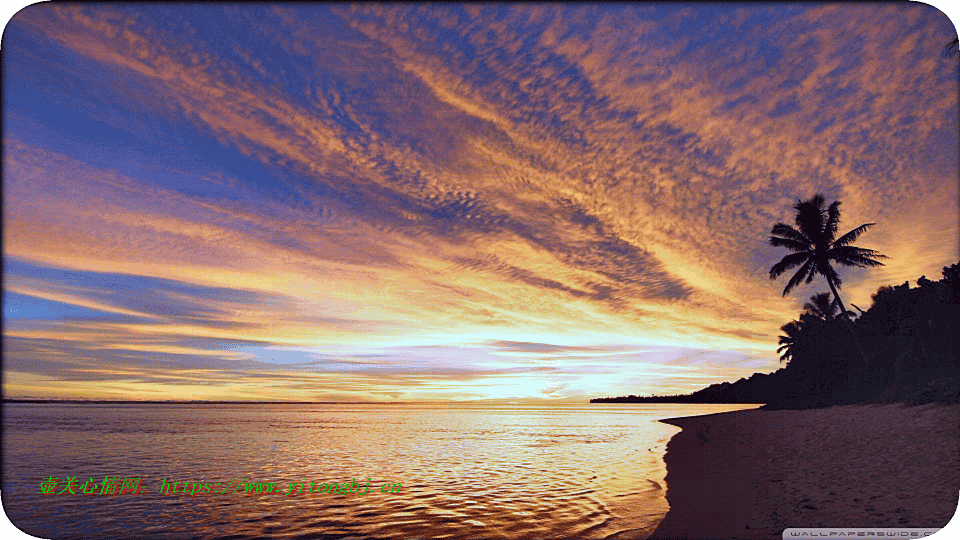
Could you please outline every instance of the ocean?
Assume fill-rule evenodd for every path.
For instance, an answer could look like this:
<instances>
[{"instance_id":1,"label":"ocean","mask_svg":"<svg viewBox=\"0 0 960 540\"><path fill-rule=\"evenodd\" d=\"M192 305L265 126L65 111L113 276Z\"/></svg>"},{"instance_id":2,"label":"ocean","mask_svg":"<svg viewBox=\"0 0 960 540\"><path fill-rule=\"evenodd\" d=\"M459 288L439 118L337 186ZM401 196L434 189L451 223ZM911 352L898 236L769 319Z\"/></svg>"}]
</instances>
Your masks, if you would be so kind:
<instances>
[{"instance_id":1,"label":"ocean","mask_svg":"<svg viewBox=\"0 0 960 540\"><path fill-rule=\"evenodd\" d=\"M21 529L39 538L132 538L443 539L586 539L647 538L667 512L664 456L666 443L679 429L656 420L752 408L756 405L616 404L549 405L295 404L4 404L2 501L8 517Z\"/></svg>"}]
</instances>

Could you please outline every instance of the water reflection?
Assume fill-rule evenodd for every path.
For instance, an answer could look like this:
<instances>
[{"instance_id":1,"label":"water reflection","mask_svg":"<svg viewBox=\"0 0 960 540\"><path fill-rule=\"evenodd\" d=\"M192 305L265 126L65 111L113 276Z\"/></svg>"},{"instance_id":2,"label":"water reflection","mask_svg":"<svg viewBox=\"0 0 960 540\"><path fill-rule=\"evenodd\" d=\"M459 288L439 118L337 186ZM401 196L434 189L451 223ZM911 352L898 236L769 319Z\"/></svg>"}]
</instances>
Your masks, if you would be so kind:
<instances>
[{"instance_id":1,"label":"water reflection","mask_svg":"<svg viewBox=\"0 0 960 540\"><path fill-rule=\"evenodd\" d=\"M603 404L549 407L383 405L9 405L4 406L3 495L5 509L13 522L31 534L45 538L180 538L184 536L210 538L265 537L296 538L607 538L629 530L633 537L646 537L665 514L663 450L668 439L679 430L656 419L741 409L752 406ZM103 480L104 476L142 476L145 488L141 496L41 495L38 484L47 477ZM161 479L229 485L241 482L276 482L283 494L210 493L160 495ZM289 485L354 481L372 486L368 493L287 493ZM400 493L381 493L383 483L401 483Z\"/></svg>"}]
</instances>

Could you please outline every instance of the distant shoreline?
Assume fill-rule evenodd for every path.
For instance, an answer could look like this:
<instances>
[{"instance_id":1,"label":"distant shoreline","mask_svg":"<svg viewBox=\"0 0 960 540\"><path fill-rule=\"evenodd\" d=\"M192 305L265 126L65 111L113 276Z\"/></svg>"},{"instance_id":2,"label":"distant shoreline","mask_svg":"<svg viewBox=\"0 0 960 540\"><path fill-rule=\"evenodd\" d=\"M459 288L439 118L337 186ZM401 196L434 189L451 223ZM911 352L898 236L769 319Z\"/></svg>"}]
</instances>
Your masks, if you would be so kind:
<instances>
[{"instance_id":1,"label":"distant shoreline","mask_svg":"<svg viewBox=\"0 0 960 540\"><path fill-rule=\"evenodd\" d=\"M55 399L31 399L3 398L0 403L39 404L191 404L208 404L212 405L233 404L256 404L260 405L273 404L297 404L304 405L335 404L364 405L397 404L413 404L417 402L353 402L331 401L218 401L196 400L101 400Z\"/></svg>"},{"instance_id":2,"label":"distant shoreline","mask_svg":"<svg viewBox=\"0 0 960 540\"><path fill-rule=\"evenodd\" d=\"M660 420L683 429L669 441L665 455L668 513L648 540L725 538L732 539L779 538L787 527L945 527L957 510L957 488L960 484L960 405L929 404L920 406L890 405L850 405L808 410L749 410Z\"/></svg>"}]
</instances>

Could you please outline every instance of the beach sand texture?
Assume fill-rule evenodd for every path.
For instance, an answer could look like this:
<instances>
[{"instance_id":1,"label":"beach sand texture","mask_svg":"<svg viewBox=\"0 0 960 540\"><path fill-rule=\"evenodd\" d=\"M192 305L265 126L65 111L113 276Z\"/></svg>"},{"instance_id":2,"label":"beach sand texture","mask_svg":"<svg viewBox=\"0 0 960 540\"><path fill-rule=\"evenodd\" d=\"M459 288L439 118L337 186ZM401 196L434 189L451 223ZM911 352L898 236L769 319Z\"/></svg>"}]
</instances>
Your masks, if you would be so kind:
<instances>
[{"instance_id":1,"label":"beach sand texture","mask_svg":"<svg viewBox=\"0 0 960 540\"><path fill-rule=\"evenodd\" d=\"M957 512L960 483L960 405L929 405L910 407L899 405L857 405L807 410L753 410L664 420L684 430L669 441L666 454L669 512L651 539L731 539L780 538L784 529L794 527L944 527Z\"/></svg>"}]
</instances>

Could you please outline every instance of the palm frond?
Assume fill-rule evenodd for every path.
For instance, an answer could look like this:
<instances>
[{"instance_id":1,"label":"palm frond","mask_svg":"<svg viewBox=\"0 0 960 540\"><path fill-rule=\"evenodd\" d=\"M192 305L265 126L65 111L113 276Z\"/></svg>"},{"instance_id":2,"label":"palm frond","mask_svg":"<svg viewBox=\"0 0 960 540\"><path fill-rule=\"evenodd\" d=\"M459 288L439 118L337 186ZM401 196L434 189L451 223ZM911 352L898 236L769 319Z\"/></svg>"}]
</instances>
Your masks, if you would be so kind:
<instances>
[{"instance_id":1,"label":"palm frond","mask_svg":"<svg viewBox=\"0 0 960 540\"><path fill-rule=\"evenodd\" d=\"M825 275L821 269L826 261L821 260L823 257L817 257L815 253L813 257L810 261L812 263L810 266L810 274L807 278L807 283L810 283L818 274ZM829 264L825 265L829 267Z\"/></svg>"},{"instance_id":2,"label":"palm frond","mask_svg":"<svg viewBox=\"0 0 960 540\"><path fill-rule=\"evenodd\" d=\"M834 201L827 208L824 194L818 193L807 200L798 200L794 207L796 228L780 222L773 226L768 242L775 247L784 247L794 252L781 260L770 269L770 278L775 279L790 269L799 266L799 270L791 277L783 291L784 297L802 282L811 283L816 275L824 276L830 285L835 298L833 302L829 302L829 295L824 295L825 306L816 307L810 304L804 306L810 312L801 314L801 324L818 325L828 318L833 318L837 309L845 319L850 320L853 314L845 309L838 291L843 282L831 262L851 266L881 266L880 258L887 258L878 252L849 245L874 223L863 224L836 239L840 218L840 201ZM819 318L812 313L818 313L824 317Z\"/></svg>"},{"instance_id":3,"label":"palm frond","mask_svg":"<svg viewBox=\"0 0 960 540\"><path fill-rule=\"evenodd\" d=\"M806 201L799 200L795 203L794 208L797 212L801 211L803 207L808 206L812 206L819 209L822 213L825 202L825 198L823 194L818 193Z\"/></svg>"},{"instance_id":4,"label":"palm frond","mask_svg":"<svg viewBox=\"0 0 960 540\"><path fill-rule=\"evenodd\" d=\"M820 268L818 269L819 273L825 277L828 281L832 281L835 287L838 289L841 287L842 281L839 275L831 264L825 264Z\"/></svg>"},{"instance_id":5,"label":"palm frond","mask_svg":"<svg viewBox=\"0 0 960 540\"><path fill-rule=\"evenodd\" d=\"M810 327L815 326L823 322L822 320L816 317L809 313L801 313L800 318L801 324L805 327Z\"/></svg>"},{"instance_id":6,"label":"palm frond","mask_svg":"<svg viewBox=\"0 0 960 540\"><path fill-rule=\"evenodd\" d=\"M816 294L810 297L810 302L804 304L803 308L810 313L819 318L826 320L832 319L836 310L836 300L831 300L831 294L827 292Z\"/></svg>"},{"instance_id":7,"label":"palm frond","mask_svg":"<svg viewBox=\"0 0 960 540\"><path fill-rule=\"evenodd\" d=\"M835 313L837 313L841 310L840 305L839 299L835 297L834 297L830 305L830 312L832 317Z\"/></svg>"},{"instance_id":8,"label":"palm frond","mask_svg":"<svg viewBox=\"0 0 960 540\"><path fill-rule=\"evenodd\" d=\"M833 260L841 264L849 266L870 267L884 266L884 264L877 259L888 258L888 257L874 250L852 246L839 246L828 251L828 257Z\"/></svg>"},{"instance_id":9,"label":"palm frond","mask_svg":"<svg viewBox=\"0 0 960 540\"><path fill-rule=\"evenodd\" d=\"M799 322L793 321L784 325L780 329L787 334L779 336L778 341L779 346L776 353L782 353L779 358L781 362L790 360L794 357L797 345L797 337L800 331Z\"/></svg>"},{"instance_id":10,"label":"palm frond","mask_svg":"<svg viewBox=\"0 0 960 540\"><path fill-rule=\"evenodd\" d=\"M875 225L875 223L866 223L848 232L833 242L834 247L845 246L856 240L868 227Z\"/></svg>"},{"instance_id":11,"label":"palm frond","mask_svg":"<svg viewBox=\"0 0 960 540\"><path fill-rule=\"evenodd\" d=\"M796 223L800 231L814 243L819 243L823 235L824 223L826 218L824 205L825 201L822 194L818 194L806 201L798 201L794 208L797 210Z\"/></svg>"},{"instance_id":12,"label":"palm frond","mask_svg":"<svg viewBox=\"0 0 960 540\"><path fill-rule=\"evenodd\" d=\"M811 257L806 253L794 253L786 256L779 262L772 267L770 271L770 279L775 279L788 270L809 261Z\"/></svg>"},{"instance_id":13,"label":"palm frond","mask_svg":"<svg viewBox=\"0 0 960 540\"><path fill-rule=\"evenodd\" d=\"M788 225L781 223L777 223L771 230L772 235L769 239L769 243L775 247L785 247L796 252L810 250L813 246L813 242L799 231Z\"/></svg>"},{"instance_id":14,"label":"palm frond","mask_svg":"<svg viewBox=\"0 0 960 540\"><path fill-rule=\"evenodd\" d=\"M787 334L792 336L799 332L801 328L800 321L794 320L780 327L780 330L787 333Z\"/></svg>"},{"instance_id":15,"label":"palm frond","mask_svg":"<svg viewBox=\"0 0 960 540\"><path fill-rule=\"evenodd\" d=\"M824 231L826 238L832 240L836 235L838 228L840 211L839 211L840 201L835 201L828 207L828 216L825 224Z\"/></svg>"},{"instance_id":16,"label":"palm frond","mask_svg":"<svg viewBox=\"0 0 960 540\"><path fill-rule=\"evenodd\" d=\"M771 234L778 236L784 239L794 240L794 241L805 244L812 247L813 241L802 233L791 226L783 223L778 223L771 229Z\"/></svg>"},{"instance_id":17,"label":"palm frond","mask_svg":"<svg viewBox=\"0 0 960 540\"><path fill-rule=\"evenodd\" d=\"M811 268L814 263L813 259L808 259L807 261L792 278L788 282L783 292L783 296L785 296L803 280L808 274L812 275Z\"/></svg>"},{"instance_id":18,"label":"palm frond","mask_svg":"<svg viewBox=\"0 0 960 540\"><path fill-rule=\"evenodd\" d=\"M792 239L770 236L769 241L770 245L777 247L785 247L795 252L801 252L808 251L811 247L809 244Z\"/></svg>"}]
</instances>

